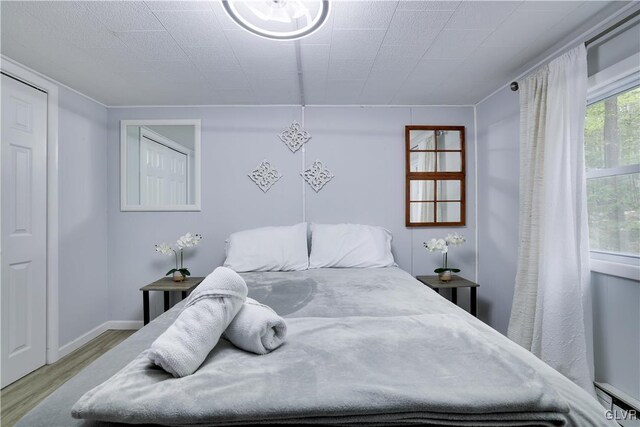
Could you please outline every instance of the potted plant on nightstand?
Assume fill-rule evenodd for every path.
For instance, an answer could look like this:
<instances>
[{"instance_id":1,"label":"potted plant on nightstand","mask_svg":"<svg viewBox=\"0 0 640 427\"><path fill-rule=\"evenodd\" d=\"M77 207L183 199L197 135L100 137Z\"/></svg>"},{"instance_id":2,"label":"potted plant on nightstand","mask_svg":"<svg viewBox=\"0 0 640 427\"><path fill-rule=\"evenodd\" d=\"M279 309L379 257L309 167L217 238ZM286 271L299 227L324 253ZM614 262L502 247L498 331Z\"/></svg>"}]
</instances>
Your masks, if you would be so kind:
<instances>
[{"instance_id":1,"label":"potted plant on nightstand","mask_svg":"<svg viewBox=\"0 0 640 427\"><path fill-rule=\"evenodd\" d=\"M441 252L443 256L443 266L434 270L434 272L438 274L440 281L445 282L451 281L453 277L453 273L457 273L461 270L457 268L450 268L448 265L448 254L449 246L460 246L466 241L463 235L457 233L447 234L446 238L435 239L437 238L432 239L428 242L424 242L423 244L426 249L431 252Z\"/></svg>"},{"instance_id":2,"label":"potted plant on nightstand","mask_svg":"<svg viewBox=\"0 0 640 427\"><path fill-rule=\"evenodd\" d=\"M172 275L173 281L180 282L184 281L187 276L191 275L188 269L183 266L183 250L186 248L196 246L202 238L202 236L198 234L187 233L179 238L176 243L177 251L171 246L166 243L155 245L155 251L165 255L170 255L173 253L175 257L176 267L170 270L166 274L166 276Z\"/></svg>"}]
</instances>

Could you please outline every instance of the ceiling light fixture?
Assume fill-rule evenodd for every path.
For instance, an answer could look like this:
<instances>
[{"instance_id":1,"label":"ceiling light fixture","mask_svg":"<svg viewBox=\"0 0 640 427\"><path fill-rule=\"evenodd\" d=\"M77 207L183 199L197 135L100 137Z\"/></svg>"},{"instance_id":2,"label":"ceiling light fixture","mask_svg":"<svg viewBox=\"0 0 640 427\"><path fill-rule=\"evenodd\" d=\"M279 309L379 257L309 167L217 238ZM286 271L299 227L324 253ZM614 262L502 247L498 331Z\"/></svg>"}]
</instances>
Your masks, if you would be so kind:
<instances>
[{"instance_id":1,"label":"ceiling light fixture","mask_svg":"<svg viewBox=\"0 0 640 427\"><path fill-rule=\"evenodd\" d=\"M226 12L236 24L255 35L274 40L293 40L305 37L318 30L326 21L329 14L329 0L222 0L222 4Z\"/></svg>"}]
</instances>

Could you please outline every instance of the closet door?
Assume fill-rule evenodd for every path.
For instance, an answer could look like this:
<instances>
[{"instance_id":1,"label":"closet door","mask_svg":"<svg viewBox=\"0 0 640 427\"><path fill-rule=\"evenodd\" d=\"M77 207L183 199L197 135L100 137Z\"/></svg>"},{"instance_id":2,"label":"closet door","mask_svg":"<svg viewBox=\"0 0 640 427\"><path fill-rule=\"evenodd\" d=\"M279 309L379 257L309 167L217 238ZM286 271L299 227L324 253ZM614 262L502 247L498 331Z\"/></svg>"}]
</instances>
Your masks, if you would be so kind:
<instances>
[{"instance_id":1,"label":"closet door","mask_svg":"<svg viewBox=\"0 0 640 427\"><path fill-rule=\"evenodd\" d=\"M1 267L1 374L3 387L45 364L46 360L46 216L47 196L46 192L47 94L2 74L1 121Z\"/></svg>"},{"instance_id":2,"label":"closet door","mask_svg":"<svg viewBox=\"0 0 640 427\"><path fill-rule=\"evenodd\" d=\"M187 155L143 136L140 145L141 153L140 157L141 161L140 168L141 174L140 187L140 198L142 206L187 205Z\"/></svg>"}]
</instances>

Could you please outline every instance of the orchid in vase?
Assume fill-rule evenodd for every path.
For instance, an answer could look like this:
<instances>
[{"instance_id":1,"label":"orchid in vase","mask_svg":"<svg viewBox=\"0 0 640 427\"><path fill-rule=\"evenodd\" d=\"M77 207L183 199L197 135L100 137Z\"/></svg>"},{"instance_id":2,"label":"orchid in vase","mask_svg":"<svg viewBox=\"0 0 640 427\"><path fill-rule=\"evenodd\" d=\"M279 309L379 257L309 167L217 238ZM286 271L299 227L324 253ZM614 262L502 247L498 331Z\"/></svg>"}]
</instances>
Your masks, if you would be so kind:
<instances>
[{"instance_id":1,"label":"orchid in vase","mask_svg":"<svg viewBox=\"0 0 640 427\"><path fill-rule=\"evenodd\" d=\"M188 269L183 266L183 253L184 249L198 245L203 236L197 234L187 233L179 238L176 243L176 249L167 243L163 243L155 245L155 251L165 255L169 255L173 254L175 257L176 267L170 270L166 274L166 276L172 275L174 281L181 282L185 280L187 276L191 275Z\"/></svg>"},{"instance_id":2,"label":"orchid in vase","mask_svg":"<svg viewBox=\"0 0 640 427\"><path fill-rule=\"evenodd\" d=\"M440 281L446 282L451 281L453 277L452 273L457 273L461 270L457 268L450 268L448 265L448 254L449 246L459 246L465 243L466 239L463 235L456 233L452 233L443 238L437 239L435 238L423 243L426 249L431 252L441 252L443 256L443 266L434 270L434 272L438 274Z\"/></svg>"}]
</instances>

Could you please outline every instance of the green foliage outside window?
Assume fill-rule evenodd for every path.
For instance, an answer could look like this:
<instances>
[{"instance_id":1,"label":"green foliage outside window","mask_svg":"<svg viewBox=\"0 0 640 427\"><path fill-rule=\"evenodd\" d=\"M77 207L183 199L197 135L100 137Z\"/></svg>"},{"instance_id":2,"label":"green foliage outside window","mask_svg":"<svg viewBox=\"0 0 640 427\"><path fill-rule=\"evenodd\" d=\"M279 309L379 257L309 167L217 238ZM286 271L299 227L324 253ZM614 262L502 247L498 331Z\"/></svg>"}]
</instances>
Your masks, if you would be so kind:
<instances>
[{"instance_id":1,"label":"green foliage outside window","mask_svg":"<svg viewBox=\"0 0 640 427\"><path fill-rule=\"evenodd\" d=\"M606 176L587 178L588 208L591 249L624 254L640 255L640 174L635 171L623 172L618 168L640 164L640 86L626 92L612 96L587 107L585 126L585 156L587 171L604 170Z\"/></svg>"}]
</instances>

